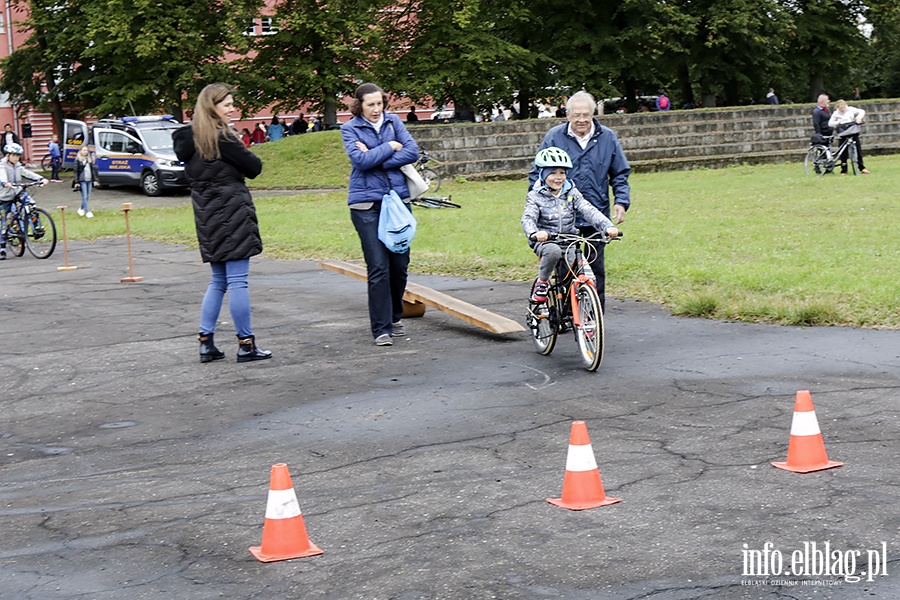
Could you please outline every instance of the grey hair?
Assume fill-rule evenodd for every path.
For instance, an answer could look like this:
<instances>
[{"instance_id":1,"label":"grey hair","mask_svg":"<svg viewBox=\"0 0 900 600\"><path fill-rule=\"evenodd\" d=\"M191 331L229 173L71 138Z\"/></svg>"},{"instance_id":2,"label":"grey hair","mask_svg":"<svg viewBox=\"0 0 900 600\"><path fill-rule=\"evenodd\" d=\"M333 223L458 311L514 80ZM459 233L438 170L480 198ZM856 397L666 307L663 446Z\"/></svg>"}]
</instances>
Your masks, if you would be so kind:
<instances>
[{"instance_id":1,"label":"grey hair","mask_svg":"<svg viewBox=\"0 0 900 600\"><path fill-rule=\"evenodd\" d=\"M596 115L597 104L593 96L589 93L583 90L581 90L572 95L566 102L566 109L567 113L571 112L572 103L582 103L586 102L590 104L591 108L591 114Z\"/></svg>"}]
</instances>

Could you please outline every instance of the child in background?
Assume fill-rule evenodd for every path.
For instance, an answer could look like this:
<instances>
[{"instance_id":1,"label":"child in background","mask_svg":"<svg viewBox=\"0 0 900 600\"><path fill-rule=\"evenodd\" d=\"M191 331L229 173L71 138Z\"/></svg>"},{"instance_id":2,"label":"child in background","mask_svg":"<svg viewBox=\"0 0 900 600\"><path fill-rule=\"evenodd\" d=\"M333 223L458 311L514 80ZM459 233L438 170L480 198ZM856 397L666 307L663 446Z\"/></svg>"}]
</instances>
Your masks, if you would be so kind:
<instances>
[{"instance_id":1,"label":"child in background","mask_svg":"<svg viewBox=\"0 0 900 600\"><path fill-rule=\"evenodd\" d=\"M587 201L567 177L567 172L572 166L571 159L565 151L557 147L548 147L537 153L534 163L538 170L539 177L527 196L521 223L530 245L540 260L538 278L531 300L537 303L546 302L550 275L562 256L562 248L554 241L549 241L550 233L579 234L576 222L579 218L590 223L606 237L613 238L618 236L618 230L604 214ZM574 261L574 248L570 248L567 258L570 264Z\"/></svg>"},{"instance_id":2,"label":"child in background","mask_svg":"<svg viewBox=\"0 0 900 600\"><path fill-rule=\"evenodd\" d=\"M19 191L15 185L28 180L41 182L44 186L48 181L40 175L24 168L20 161L24 151L21 145L17 143L11 143L4 146L5 157L0 162L0 260L6 260L7 228L7 216Z\"/></svg>"}]
</instances>

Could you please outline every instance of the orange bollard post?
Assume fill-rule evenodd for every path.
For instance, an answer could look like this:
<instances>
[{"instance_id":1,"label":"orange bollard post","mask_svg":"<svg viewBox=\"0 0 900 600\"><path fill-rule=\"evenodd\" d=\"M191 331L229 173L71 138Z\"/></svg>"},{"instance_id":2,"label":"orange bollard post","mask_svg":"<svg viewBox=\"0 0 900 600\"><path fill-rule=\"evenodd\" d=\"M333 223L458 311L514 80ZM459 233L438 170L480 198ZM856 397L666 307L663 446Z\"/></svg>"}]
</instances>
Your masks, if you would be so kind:
<instances>
[{"instance_id":1,"label":"orange bollard post","mask_svg":"<svg viewBox=\"0 0 900 600\"><path fill-rule=\"evenodd\" d=\"M131 203L124 203L121 210L125 213L126 232L129 266L129 272L130 276L125 278L120 279L120 282L139 282L143 280L143 277L135 277L133 269L132 252L130 238L130 231L128 214L132 207Z\"/></svg>"},{"instance_id":2,"label":"orange bollard post","mask_svg":"<svg viewBox=\"0 0 900 600\"><path fill-rule=\"evenodd\" d=\"M69 266L68 259L66 226L65 217L65 210L68 206L58 206L57 209L61 211L61 219L64 250L64 256L65 266L57 267L57 271L63 271L76 270L78 266Z\"/></svg>"}]
</instances>

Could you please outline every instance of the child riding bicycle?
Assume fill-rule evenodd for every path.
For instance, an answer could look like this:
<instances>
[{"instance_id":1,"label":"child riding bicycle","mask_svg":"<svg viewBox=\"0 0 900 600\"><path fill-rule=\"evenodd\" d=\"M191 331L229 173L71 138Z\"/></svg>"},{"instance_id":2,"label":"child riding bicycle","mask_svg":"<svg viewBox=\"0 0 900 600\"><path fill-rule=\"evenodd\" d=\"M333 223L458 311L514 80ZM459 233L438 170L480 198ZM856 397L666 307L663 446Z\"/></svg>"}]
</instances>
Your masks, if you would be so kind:
<instances>
[{"instance_id":1,"label":"child riding bicycle","mask_svg":"<svg viewBox=\"0 0 900 600\"><path fill-rule=\"evenodd\" d=\"M25 168L20 161L24 151L21 145L17 143L10 143L3 147L5 156L0 162L0 260L6 260L7 230L7 214L15 201L18 191L14 186L26 180L39 181L43 185L47 184L47 179Z\"/></svg>"},{"instance_id":2,"label":"child riding bicycle","mask_svg":"<svg viewBox=\"0 0 900 600\"><path fill-rule=\"evenodd\" d=\"M567 172L572 166L571 158L565 151L557 147L548 147L538 152L533 163L538 170L538 178L527 196L521 223L531 248L540 259L538 278L531 299L537 303L546 302L550 276L562 256L562 247L550 239L550 233L577 234L576 220L580 219L588 222L604 235L604 240L617 237L619 232L610 219L588 202L567 177ZM566 259L570 265L575 259L575 248L569 247Z\"/></svg>"}]
</instances>

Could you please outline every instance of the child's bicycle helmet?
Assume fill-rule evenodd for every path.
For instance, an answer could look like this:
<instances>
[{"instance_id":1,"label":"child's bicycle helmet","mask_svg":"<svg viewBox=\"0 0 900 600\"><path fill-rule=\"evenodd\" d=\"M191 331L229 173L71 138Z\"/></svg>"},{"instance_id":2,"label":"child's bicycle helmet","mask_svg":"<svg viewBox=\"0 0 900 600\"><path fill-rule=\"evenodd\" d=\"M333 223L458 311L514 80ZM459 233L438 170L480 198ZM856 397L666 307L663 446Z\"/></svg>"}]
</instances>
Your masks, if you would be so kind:
<instances>
[{"instance_id":1,"label":"child's bicycle helmet","mask_svg":"<svg viewBox=\"0 0 900 600\"><path fill-rule=\"evenodd\" d=\"M571 169L573 166L569 155L563 149L556 147L549 147L539 151L534 160L535 166L540 169L546 167Z\"/></svg>"},{"instance_id":2,"label":"child's bicycle helmet","mask_svg":"<svg viewBox=\"0 0 900 600\"><path fill-rule=\"evenodd\" d=\"M25 153L22 146L16 143L12 143L4 146L4 152L7 154L16 154L21 155Z\"/></svg>"}]
</instances>

